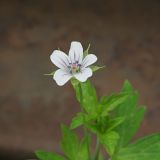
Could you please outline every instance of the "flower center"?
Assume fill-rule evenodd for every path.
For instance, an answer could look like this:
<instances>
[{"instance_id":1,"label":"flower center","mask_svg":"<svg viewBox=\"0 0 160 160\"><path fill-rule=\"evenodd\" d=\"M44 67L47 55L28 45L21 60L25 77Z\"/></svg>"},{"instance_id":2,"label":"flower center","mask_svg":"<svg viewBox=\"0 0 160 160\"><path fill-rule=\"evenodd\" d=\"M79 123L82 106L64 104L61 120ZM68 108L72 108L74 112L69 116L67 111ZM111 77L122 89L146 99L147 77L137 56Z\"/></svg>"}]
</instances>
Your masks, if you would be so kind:
<instances>
[{"instance_id":1,"label":"flower center","mask_svg":"<svg viewBox=\"0 0 160 160\"><path fill-rule=\"evenodd\" d=\"M81 68L81 64L77 63L79 62L73 62L75 63L70 63L69 70L70 68L70 73L73 74L80 72Z\"/></svg>"}]
</instances>

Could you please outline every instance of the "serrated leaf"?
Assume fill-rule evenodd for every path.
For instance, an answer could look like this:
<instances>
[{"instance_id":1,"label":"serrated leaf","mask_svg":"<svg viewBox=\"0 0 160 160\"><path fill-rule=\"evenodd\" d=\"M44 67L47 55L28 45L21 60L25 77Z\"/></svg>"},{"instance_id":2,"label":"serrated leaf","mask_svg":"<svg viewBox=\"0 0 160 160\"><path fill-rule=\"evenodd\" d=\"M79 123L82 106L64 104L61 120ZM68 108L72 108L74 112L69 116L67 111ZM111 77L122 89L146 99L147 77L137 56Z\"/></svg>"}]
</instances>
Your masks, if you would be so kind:
<instances>
[{"instance_id":1,"label":"serrated leaf","mask_svg":"<svg viewBox=\"0 0 160 160\"><path fill-rule=\"evenodd\" d=\"M115 155L114 155L112 159L115 160L159 160L160 158L160 135L159 133L157 134L151 135L140 139L133 144L132 144L127 147L120 149L119 152Z\"/></svg>"},{"instance_id":2,"label":"serrated leaf","mask_svg":"<svg viewBox=\"0 0 160 160\"><path fill-rule=\"evenodd\" d=\"M61 126L62 134L62 139L61 146L66 156L71 160L76 160L78 150L79 144L77 136L66 126L64 125Z\"/></svg>"},{"instance_id":3,"label":"serrated leaf","mask_svg":"<svg viewBox=\"0 0 160 160\"><path fill-rule=\"evenodd\" d=\"M61 156L51 152L47 152L40 150L39 150L35 152L36 156L40 159L38 160L66 160Z\"/></svg>"},{"instance_id":4,"label":"serrated leaf","mask_svg":"<svg viewBox=\"0 0 160 160\"><path fill-rule=\"evenodd\" d=\"M101 144L103 144L109 155L112 156L115 150L115 148L117 144L119 137L118 133L117 133L113 131L109 132L104 133L106 134L100 134L99 137Z\"/></svg>"},{"instance_id":5,"label":"serrated leaf","mask_svg":"<svg viewBox=\"0 0 160 160\"><path fill-rule=\"evenodd\" d=\"M128 95L127 99L114 110L114 114L115 113L114 117L125 117L125 121L119 125L116 129L117 132L119 133L120 137L118 144L117 149L124 146L128 144L133 137L139 127L144 116L145 109L144 105L143 107L138 107L137 104L138 98L138 94L137 92L133 90L133 88L129 82L127 81L126 81L123 88L122 93L124 93L128 94Z\"/></svg>"}]
</instances>

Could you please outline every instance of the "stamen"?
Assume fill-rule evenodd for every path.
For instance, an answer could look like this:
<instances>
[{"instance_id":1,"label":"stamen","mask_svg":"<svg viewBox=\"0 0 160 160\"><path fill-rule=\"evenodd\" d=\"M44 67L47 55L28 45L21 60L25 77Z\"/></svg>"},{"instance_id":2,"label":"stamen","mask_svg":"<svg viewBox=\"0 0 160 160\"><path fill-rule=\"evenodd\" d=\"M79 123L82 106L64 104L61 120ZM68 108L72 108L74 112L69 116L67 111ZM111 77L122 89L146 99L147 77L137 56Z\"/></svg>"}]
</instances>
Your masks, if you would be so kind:
<instances>
[{"instance_id":1,"label":"stamen","mask_svg":"<svg viewBox=\"0 0 160 160\"><path fill-rule=\"evenodd\" d=\"M75 61L75 63L70 63L70 64L68 68L70 69L70 73L73 74L77 73L81 71L81 64L78 63L78 61Z\"/></svg>"}]
</instances>

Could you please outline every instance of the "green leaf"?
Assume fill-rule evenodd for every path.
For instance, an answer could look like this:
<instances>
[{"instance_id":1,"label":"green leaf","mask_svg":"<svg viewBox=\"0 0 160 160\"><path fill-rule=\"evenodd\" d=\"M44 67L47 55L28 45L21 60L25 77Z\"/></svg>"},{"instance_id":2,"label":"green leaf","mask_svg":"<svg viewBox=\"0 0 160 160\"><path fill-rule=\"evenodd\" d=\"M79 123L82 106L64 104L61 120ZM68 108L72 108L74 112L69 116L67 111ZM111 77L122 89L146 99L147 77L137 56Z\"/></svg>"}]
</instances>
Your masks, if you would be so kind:
<instances>
[{"instance_id":1,"label":"green leaf","mask_svg":"<svg viewBox=\"0 0 160 160\"><path fill-rule=\"evenodd\" d=\"M66 126L62 125L62 127L63 137L61 145L64 152L66 156L69 160L81 160L79 159L85 160L89 160L88 143L89 145L89 137L87 136L84 137L81 142L79 142L77 136Z\"/></svg>"},{"instance_id":2,"label":"green leaf","mask_svg":"<svg viewBox=\"0 0 160 160\"><path fill-rule=\"evenodd\" d=\"M122 122L126 119L123 117L119 117L115 118L109 119L108 123L106 124L108 124L107 128L108 126L107 131L108 132L112 130L122 123L124 123Z\"/></svg>"},{"instance_id":3,"label":"green leaf","mask_svg":"<svg viewBox=\"0 0 160 160\"><path fill-rule=\"evenodd\" d=\"M151 135L140 139L136 142L135 143L130 145L127 147L120 149L120 151L115 155L114 155L112 159L115 160L160 160L160 135L159 133L157 134Z\"/></svg>"},{"instance_id":4,"label":"green leaf","mask_svg":"<svg viewBox=\"0 0 160 160\"><path fill-rule=\"evenodd\" d=\"M82 141L79 145L79 149L77 155L77 160L89 160L89 154L88 150L89 138L90 137L86 136L82 139Z\"/></svg>"},{"instance_id":5,"label":"green leaf","mask_svg":"<svg viewBox=\"0 0 160 160\"><path fill-rule=\"evenodd\" d=\"M53 76L55 72L55 71L52 72L47 74L43 74L46 76Z\"/></svg>"},{"instance_id":6,"label":"green leaf","mask_svg":"<svg viewBox=\"0 0 160 160\"><path fill-rule=\"evenodd\" d=\"M127 80L125 80L122 90L122 91L127 92L134 92L134 89L130 82Z\"/></svg>"},{"instance_id":7,"label":"green leaf","mask_svg":"<svg viewBox=\"0 0 160 160\"><path fill-rule=\"evenodd\" d=\"M76 78L72 77L71 79L71 83L75 89L75 87L77 87L80 82L80 80L79 82Z\"/></svg>"},{"instance_id":8,"label":"green leaf","mask_svg":"<svg viewBox=\"0 0 160 160\"><path fill-rule=\"evenodd\" d=\"M117 132L119 133L120 137L118 144L117 149L124 146L128 144L133 137L139 127L144 116L145 111L145 107L144 106L140 107L137 106L138 97L138 93L137 92L133 90L133 88L129 82L127 81L126 81L123 88L122 93L124 93L128 94L128 96L123 103L118 106L114 111L114 117L123 117L125 118L124 122L119 125L116 129Z\"/></svg>"},{"instance_id":9,"label":"green leaf","mask_svg":"<svg viewBox=\"0 0 160 160\"><path fill-rule=\"evenodd\" d=\"M61 156L51 152L47 152L40 150L39 150L35 152L36 156L41 160L63 160L65 159Z\"/></svg>"},{"instance_id":10,"label":"green leaf","mask_svg":"<svg viewBox=\"0 0 160 160\"><path fill-rule=\"evenodd\" d=\"M105 116L108 115L108 112L113 110L126 100L128 96L129 95L125 93L122 93L118 94L114 94L108 97L105 96L101 98L100 103L101 113L102 111L101 116Z\"/></svg>"},{"instance_id":11,"label":"green leaf","mask_svg":"<svg viewBox=\"0 0 160 160\"><path fill-rule=\"evenodd\" d=\"M78 150L79 144L77 136L66 126L64 125L61 126L62 134L62 140L61 145L64 152L67 157L71 160L76 160Z\"/></svg>"},{"instance_id":12,"label":"green leaf","mask_svg":"<svg viewBox=\"0 0 160 160\"><path fill-rule=\"evenodd\" d=\"M89 44L87 48L84 52L83 54L85 58L89 53L90 45L91 44Z\"/></svg>"},{"instance_id":13,"label":"green leaf","mask_svg":"<svg viewBox=\"0 0 160 160\"><path fill-rule=\"evenodd\" d=\"M99 156L98 160L104 160L104 156L103 158L102 154L99 154Z\"/></svg>"},{"instance_id":14,"label":"green leaf","mask_svg":"<svg viewBox=\"0 0 160 160\"><path fill-rule=\"evenodd\" d=\"M96 134L100 133L99 132L97 124L91 123L86 123L84 124L86 128L87 128L92 132Z\"/></svg>"},{"instance_id":15,"label":"green leaf","mask_svg":"<svg viewBox=\"0 0 160 160\"><path fill-rule=\"evenodd\" d=\"M87 82L79 83L74 82L76 81L72 81L72 84L76 92L76 96L78 101L81 103L80 100L80 86L82 90L82 101L83 101L81 105L84 105L82 106L87 113L93 115L91 114L96 114L97 100L96 92L94 87L91 84L89 80L85 81Z\"/></svg>"},{"instance_id":16,"label":"green leaf","mask_svg":"<svg viewBox=\"0 0 160 160\"><path fill-rule=\"evenodd\" d=\"M76 115L77 116L73 118L71 124L70 128L73 129L74 129L82 125L84 120L84 116L83 113L79 113Z\"/></svg>"},{"instance_id":17,"label":"green leaf","mask_svg":"<svg viewBox=\"0 0 160 160\"><path fill-rule=\"evenodd\" d=\"M89 125L86 127L88 128L93 132L97 134L104 134L104 133L113 131L113 129L114 129L124 121L124 117L111 118L108 116L104 117L98 117L98 121L96 121L96 123L91 122L87 124Z\"/></svg>"},{"instance_id":18,"label":"green leaf","mask_svg":"<svg viewBox=\"0 0 160 160\"><path fill-rule=\"evenodd\" d=\"M105 66L99 66L93 65L89 67L91 68L93 72L95 72L101 69L105 68Z\"/></svg>"},{"instance_id":19,"label":"green leaf","mask_svg":"<svg viewBox=\"0 0 160 160\"><path fill-rule=\"evenodd\" d=\"M118 133L117 133L113 131L109 132L104 133L106 134L100 134L99 137L101 144L103 144L109 155L112 156L115 150L115 148L117 144L119 137Z\"/></svg>"},{"instance_id":20,"label":"green leaf","mask_svg":"<svg viewBox=\"0 0 160 160\"><path fill-rule=\"evenodd\" d=\"M94 115L86 114L81 112L77 114L72 120L70 127L72 129L74 129L82 125L82 124L86 125L86 124L96 120L97 116L98 115Z\"/></svg>"}]
</instances>

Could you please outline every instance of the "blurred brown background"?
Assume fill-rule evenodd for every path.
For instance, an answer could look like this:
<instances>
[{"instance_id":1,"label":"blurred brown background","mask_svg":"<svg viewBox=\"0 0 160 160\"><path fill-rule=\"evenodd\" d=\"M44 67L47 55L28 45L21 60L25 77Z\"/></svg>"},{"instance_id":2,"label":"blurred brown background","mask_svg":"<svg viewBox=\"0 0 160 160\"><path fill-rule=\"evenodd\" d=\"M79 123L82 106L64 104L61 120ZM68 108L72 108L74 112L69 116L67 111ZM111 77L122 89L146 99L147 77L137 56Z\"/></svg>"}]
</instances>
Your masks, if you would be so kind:
<instances>
[{"instance_id":1,"label":"blurred brown background","mask_svg":"<svg viewBox=\"0 0 160 160\"><path fill-rule=\"evenodd\" d=\"M147 112L142 126L137 135L137 137L160 131L160 0L102 0L52 0L48 1L42 0L1 0L0 3L0 88L0 160L21 160L34 157L32 151L39 149L60 151L59 143L60 137L60 123L67 123L68 125L75 113L79 110L79 106L75 99L73 90L69 83L63 87L58 87L51 77L46 77L42 74L51 72L55 69L49 58L53 50L59 48L67 53L69 49L71 41L76 40L81 42L85 48L91 43L91 48L90 52L96 54L99 59L97 63L108 66L103 70L98 72L91 78L97 90L99 95L109 94L113 91L119 91L125 79L129 79L141 94L140 103L147 105Z\"/></svg>"}]
</instances>

